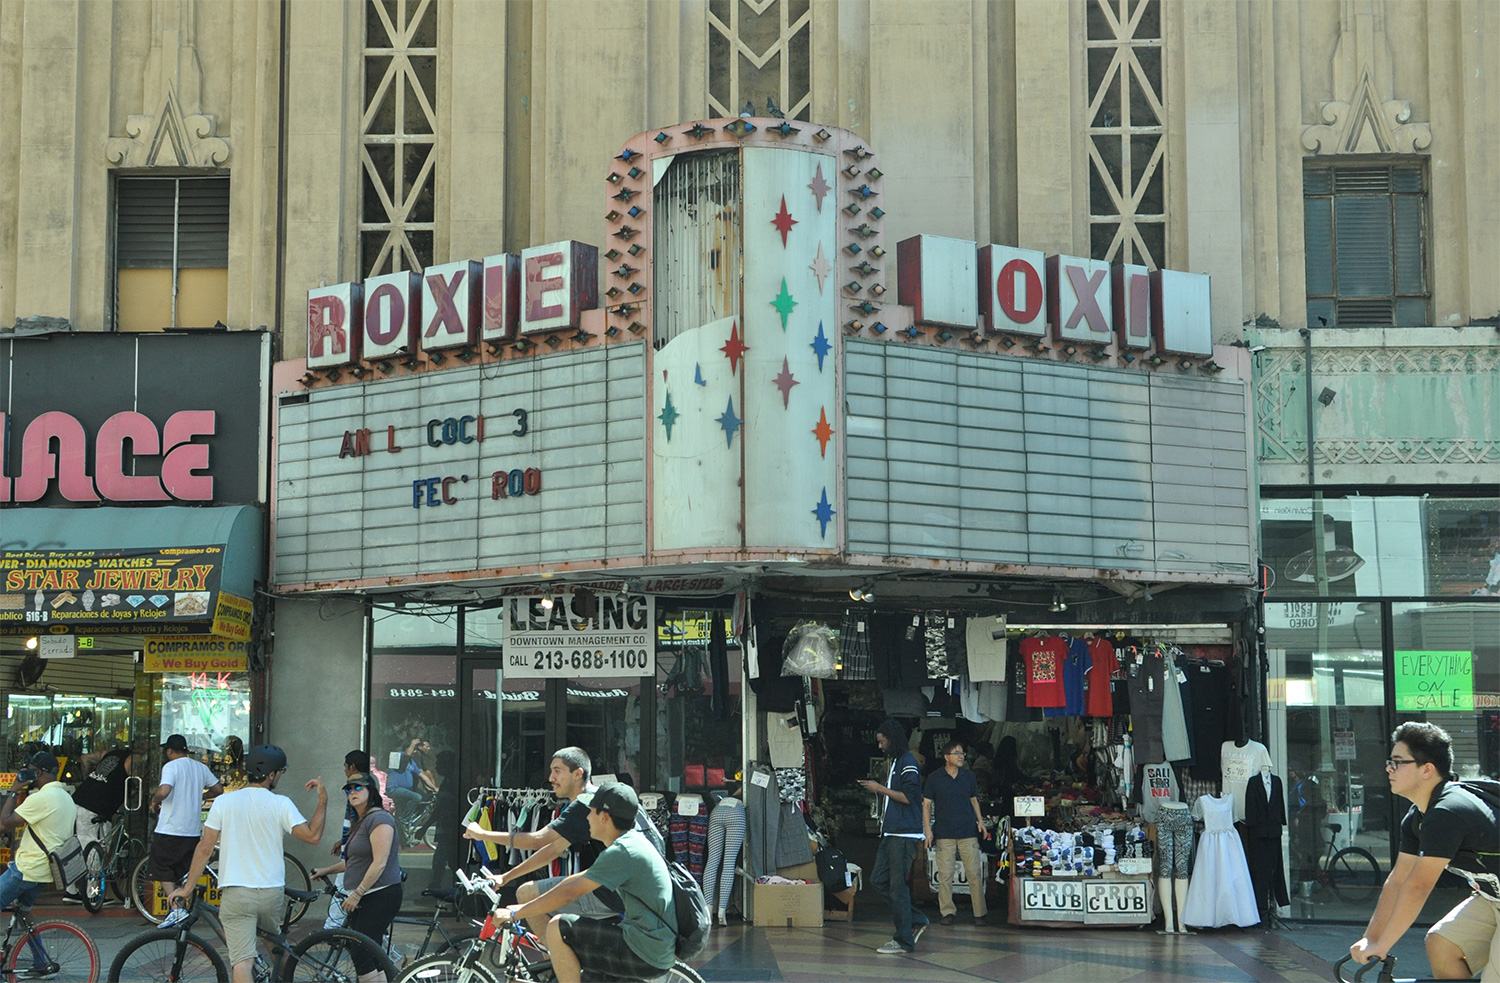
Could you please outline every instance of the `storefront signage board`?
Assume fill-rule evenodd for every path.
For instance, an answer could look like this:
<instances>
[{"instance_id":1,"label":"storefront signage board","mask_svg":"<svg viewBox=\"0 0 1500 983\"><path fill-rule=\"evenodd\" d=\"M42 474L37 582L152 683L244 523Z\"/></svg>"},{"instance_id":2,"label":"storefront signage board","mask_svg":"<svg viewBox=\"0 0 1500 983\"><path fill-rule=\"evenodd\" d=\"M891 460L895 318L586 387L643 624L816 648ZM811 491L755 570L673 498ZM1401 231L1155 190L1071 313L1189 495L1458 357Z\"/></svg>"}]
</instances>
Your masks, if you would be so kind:
<instances>
[{"instance_id":1,"label":"storefront signage board","mask_svg":"<svg viewBox=\"0 0 1500 983\"><path fill-rule=\"evenodd\" d=\"M1084 894L1084 924L1138 924L1150 921L1153 915L1149 880L1107 879L1088 879L1083 882Z\"/></svg>"},{"instance_id":2,"label":"storefront signage board","mask_svg":"<svg viewBox=\"0 0 1500 983\"><path fill-rule=\"evenodd\" d=\"M1014 815L1018 817L1040 817L1046 814L1045 798L1041 796L1015 796L1014 801Z\"/></svg>"},{"instance_id":3,"label":"storefront signage board","mask_svg":"<svg viewBox=\"0 0 1500 983\"><path fill-rule=\"evenodd\" d=\"M1357 758L1357 747L1354 731L1334 731L1332 735L1333 741L1334 761L1351 761Z\"/></svg>"},{"instance_id":4,"label":"storefront signage board","mask_svg":"<svg viewBox=\"0 0 1500 983\"><path fill-rule=\"evenodd\" d=\"M1473 652L1467 651L1399 651L1395 651L1395 692L1397 712L1473 711L1475 707Z\"/></svg>"},{"instance_id":5,"label":"storefront signage board","mask_svg":"<svg viewBox=\"0 0 1500 983\"><path fill-rule=\"evenodd\" d=\"M638 595L591 595L593 611L585 614L582 595L558 594L549 609L542 598L507 598L504 616L504 678L638 677L655 675L655 644L654 597Z\"/></svg>"},{"instance_id":6,"label":"storefront signage board","mask_svg":"<svg viewBox=\"0 0 1500 983\"><path fill-rule=\"evenodd\" d=\"M219 586L223 554L222 546L198 546L145 550L84 551L5 551L0 557L0 634L62 633L70 629L84 629L91 633L181 633L210 622Z\"/></svg>"},{"instance_id":7,"label":"storefront signage board","mask_svg":"<svg viewBox=\"0 0 1500 983\"><path fill-rule=\"evenodd\" d=\"M44 635L39 637L38 654L40 658L49 660L58 659L70 659L75 657L77 649L75 636L69 635Z\"/></svg>"},{"instance_id":8,"label":"storefront signage board","mask_svg":"<svg viewBox=\"0 0 1500 983\"><path fill-rule=\"evenodd\" d=\"M1021 878L1021 919L1026 921L1083 922L1085 918L1085 884L1079 880L1064 880L1029 878Z\"/></svg>"},{"instance_id":9,"label":"storefront signage board","mask_svg":"<svg viewBox=\"0 0 1500 983\"><path fill-rule=\"evenodd\" d=\"M179 636L168 638L146 638L143 644L143 670L147 672L171 672L212 673L245 671L248 666L248 643L210 636Z\"/></svg>"},{"instance_id":10,"label":"storefront signage board","mask_svg":"<svg viewBox=\"0 0 1500 983\"><path fill-rule=\"evenodd\" d=\"M253 604L248 600L226 592L221 592L216 601L211 629L214 635L244 643L249 641L251 624L253 619Z\"/></svg>"}]
</instances>

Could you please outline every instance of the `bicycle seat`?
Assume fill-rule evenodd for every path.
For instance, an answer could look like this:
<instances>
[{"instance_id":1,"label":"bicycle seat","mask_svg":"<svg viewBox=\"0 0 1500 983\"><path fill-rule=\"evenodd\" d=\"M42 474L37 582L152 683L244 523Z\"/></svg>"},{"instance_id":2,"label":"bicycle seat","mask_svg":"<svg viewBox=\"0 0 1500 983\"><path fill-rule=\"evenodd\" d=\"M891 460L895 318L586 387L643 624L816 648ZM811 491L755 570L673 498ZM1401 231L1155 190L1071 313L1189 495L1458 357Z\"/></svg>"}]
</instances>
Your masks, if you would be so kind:
<instances>
[{"instance_id":1,"label":"bicycle seat","mask_svg":"<svg viewBox=\"0 0 1500 983\"><path fill-rule=\"evenodd\" d=\"M1342 824L1327 824L1327 829L1331 832L1335 834L1339 833L1342 828Z\"/></svg>"},{"instance_id":2,"label":"bicycle seat","mask_svg":"<svg viewBox=\"0 0 1500 983\"><path fill-rule=\"evenodd\" d=\"M321 892L296 890L284 887L285 896L291 899L308 905L320 897Z\"/></svg>"},{"instance_id":3,"label":"bicycle seat","mask_svg":"<svg viewBox=\"0 0 1500 983\"><path fill-rule=\"evenodd\" d=\"M427 888L422 891L422 895L426 897L431 897L443 902L452 902L457 898L459 891L455 888Z\"/></svg>"}]
</instances>

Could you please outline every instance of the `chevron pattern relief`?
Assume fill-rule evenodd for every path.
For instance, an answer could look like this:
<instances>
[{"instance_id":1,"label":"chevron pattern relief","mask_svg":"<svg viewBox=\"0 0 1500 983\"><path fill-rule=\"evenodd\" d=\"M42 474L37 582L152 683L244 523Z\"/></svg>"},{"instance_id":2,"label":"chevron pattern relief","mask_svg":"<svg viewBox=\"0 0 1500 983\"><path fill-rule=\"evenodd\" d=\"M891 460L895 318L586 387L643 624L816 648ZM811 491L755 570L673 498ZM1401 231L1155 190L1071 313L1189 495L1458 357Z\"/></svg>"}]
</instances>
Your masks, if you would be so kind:
<instances>
[{"instance_id":1,"label":"chevron pattern relief","mask_svg":"<svg viewBox=\"0 0 1500 983\"><path fill-rule=\"evenodd\" d=\"M810 0L710 0L708 17L709 75L709 116L736 117L746 102L754 103L754 116L776 116L765 106L771 98L788 119L808 120L810 107L810 57L812 14Z\"/></svg>"}]
</instances>

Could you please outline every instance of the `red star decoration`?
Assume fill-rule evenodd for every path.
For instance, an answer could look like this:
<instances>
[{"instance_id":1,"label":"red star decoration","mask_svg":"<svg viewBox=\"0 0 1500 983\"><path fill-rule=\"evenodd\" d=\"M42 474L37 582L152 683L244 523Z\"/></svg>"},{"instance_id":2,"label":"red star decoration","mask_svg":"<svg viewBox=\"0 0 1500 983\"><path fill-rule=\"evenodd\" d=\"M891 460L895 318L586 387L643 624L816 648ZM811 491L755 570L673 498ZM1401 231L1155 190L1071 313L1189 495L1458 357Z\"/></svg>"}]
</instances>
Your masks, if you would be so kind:
<instances>
[{"instance_id":1,"label":"red star decoration","mask_svg":"<svg viewBox=\"0 0 1500 983\"><path fill-rule=\"evenodd\" d=\"M743 344L737 332L737 324L732 324L729 340L720 349L731 360L731 371L733 375L737 370L738 361L743 357L744 352L749 350L748 346Z\"/></svg>"},{"instance_id":2,"label":"red star decoration","mask_svg":"<svg viewBox=\"0 0 1500 983\"><path fill-rule=\"evenodd\" d=\"M781 373L774 377L773 383L782 392L785 409L789 404L789 394L793 386L800 384L789 371L788 359L784 358Z\"/></svg>"},{"instance_id":3,"label":"red star decoration","mask_svg":"<svg viewBox=\"0 0 1500 983\"><path fill-rule=\"evenodd\" d=\"M820 420L817 426L811 431L819 442L821 446L821 456L826 458L826 451L827 443L834 433L826 418L826 408L820 408Z\"/></svg>"},{"instance_id":4,"label":"red star decoration","mask_svg":"<svg viewBox=\"0 0 1500 983\"><path fill-rule=\"evenodd\" d=\"M771 223L780 231L784 248L787 242L787 236L793 225L798 224L797 220L792 219L787 209L784 194L781 200L780 210Z\"/></svg>"}]
</instances>

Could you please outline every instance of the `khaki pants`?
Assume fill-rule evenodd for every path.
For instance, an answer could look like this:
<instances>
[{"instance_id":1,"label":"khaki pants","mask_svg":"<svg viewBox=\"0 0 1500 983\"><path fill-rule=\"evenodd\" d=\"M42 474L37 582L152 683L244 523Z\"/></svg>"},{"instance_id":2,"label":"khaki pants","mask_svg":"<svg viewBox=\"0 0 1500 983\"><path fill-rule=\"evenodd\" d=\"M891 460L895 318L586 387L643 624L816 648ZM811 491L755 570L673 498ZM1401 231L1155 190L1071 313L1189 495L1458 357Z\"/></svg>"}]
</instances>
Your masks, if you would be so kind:
<instances>
[{"instance_id":1,"label":"khaki pants","mask_svg":"<svg viewBox=\"0 0 1500 983\"><path fill-rule=\"evenodd\" d=\"M984 862L977 838L969 837L961 839L935 839L939 908L944 917L955 914L957 909L953 897L953 884L955 852L961 857L968 880L972 910L975 918L984 918L987 914L987 906L984 896Z\"/></svg>"}]
</instances>

